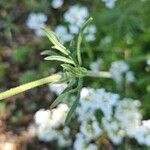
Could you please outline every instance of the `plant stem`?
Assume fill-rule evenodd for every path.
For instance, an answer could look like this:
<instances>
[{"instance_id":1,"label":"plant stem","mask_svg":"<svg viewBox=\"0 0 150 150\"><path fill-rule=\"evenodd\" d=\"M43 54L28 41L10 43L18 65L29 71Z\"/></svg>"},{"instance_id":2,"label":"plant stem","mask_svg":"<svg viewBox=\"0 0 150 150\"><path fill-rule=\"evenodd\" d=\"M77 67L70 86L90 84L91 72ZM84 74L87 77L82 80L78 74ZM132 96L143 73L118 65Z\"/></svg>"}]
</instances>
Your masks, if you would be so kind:
<instances>
[{"instance_id":1,"label":"plant stem","mask_svg":"<svg viewBox=\"0 0 150 150\"><path fill-rule=\"evenodd\" d=\"M92 77L105 78L112 78L111 74L109 72L103 71L97 72L87 71L87 75L86 76Z\"/></svg>"},{"instance_id":2,"label":"plant stem","mask_svg":"<svg viewBox=\"0 0 150 150\"><path fill-rule=\"evenodd\" d=\"M65 79L65 74L63 73L58 73L60 74L55 74L48 77L43 78L35 81L29 82L31 83L24 84L20 86L13 88L4 92L0 93L0 100L2 100L14 95L24 92L31 89L42 85L45 84L52 82L57 82ZM85 75L91 77L106 78L111 78L111 74L108 72L103 71L97 72L87 71L87 75Z\"/></svg>"},{"instance_id":3,"label":"plant stem","mask_svg":"<svg viewBox=\"0 0 150 150\"><path fill-rule=\"evenodd\" d=\"M22 85L11 89L4 92L0 93L0 100L5 99L9 97L20 93L26 91L35 87L39 87L38 86L52 82L57 82L63 79L64 77L64 75L62 74L56 74L52 75L48 77L43 78L29 83L25 84Z\"/></svg>"},{"instance_id":4,"label":"plant stem","mask_svg":"<svg viewBox=\"0 0 150 150\"><path fill-rule=\"evenodd\" d=\"M78 38L77 42L78 40L77 45L77 57L79 65L82 65L81 50L80 49L82 40L82 36L80 32L79 34L78 37Z\"/></svg>"}]
</instances>

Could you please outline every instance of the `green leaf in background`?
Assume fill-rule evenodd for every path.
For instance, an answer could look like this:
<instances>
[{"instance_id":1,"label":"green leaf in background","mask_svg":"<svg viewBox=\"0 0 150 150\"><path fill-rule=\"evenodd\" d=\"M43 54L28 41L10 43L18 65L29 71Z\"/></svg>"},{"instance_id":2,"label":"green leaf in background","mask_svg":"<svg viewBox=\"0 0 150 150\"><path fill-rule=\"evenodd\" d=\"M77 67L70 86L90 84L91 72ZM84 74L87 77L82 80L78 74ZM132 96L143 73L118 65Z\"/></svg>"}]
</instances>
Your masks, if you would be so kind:
<instances>
[{"instance_id":1,"label":"green leaf in background","mask_svg":"<svg viewBox=\"0 0 150 150\"><path fill-rule=\"evenodd\" d=\"M51 50L46 50L42 52L41 51L41 55L51 55L49 56L55 55L59 55L59 54Z\"/></svg>"}]
</instances>

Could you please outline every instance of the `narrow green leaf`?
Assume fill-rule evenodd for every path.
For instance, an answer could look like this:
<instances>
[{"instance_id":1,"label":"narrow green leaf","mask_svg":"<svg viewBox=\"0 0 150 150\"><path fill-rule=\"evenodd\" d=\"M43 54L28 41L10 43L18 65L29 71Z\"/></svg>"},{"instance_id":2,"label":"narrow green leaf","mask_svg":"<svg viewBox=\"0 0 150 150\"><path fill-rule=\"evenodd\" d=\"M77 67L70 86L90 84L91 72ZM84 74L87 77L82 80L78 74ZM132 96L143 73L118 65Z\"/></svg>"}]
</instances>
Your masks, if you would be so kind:
<instances>
[{"instance_id":1,"label":"narrow green leaf","mask_svg":"<svg viewBox=\"0 0 150 150\"><path fill-rule=\"evenodd\" d=\"M64 98L73 92L72 89L72 87L75 83L75 79L72 79L65 90L61 93L61 95L56 98L55 101L51 104L50 108L53 108L54 107L62 101L63 99ZM68 94L68 92L69 92L69 93Z\"/></svg>"},{"instance_id":2,"label":"narrow green leaf","mask_svg":"<svg viewBox=\"0 0 150 150\"><path fill-rule=\"evenodd\" d=\"M67 115L65 122L66 125L69 123L73 115L73 114L75 111L79 103L80 94L79 93L81 92L78 92L77 98L76 98L71 107Z\"/></svg>"},{"instance_id":3,"label":"narrow green leaf","mask_svg":"<svg viewBox=\"0 0 150 150\"><path fill-rule=\"evenodd\" d=\"M43 32L44 31L46 35L49 39L54 45L53 48L57 49L58 50L64 54L67 55L71 54L70 53L58 40L58 39L55 34L54 32L47 30L49 29L43 28Z\"/></svg>"},{"instance_id":4,"label":"narrow green leaf","mask_svg":"<svg viewBox=\"0 0 150 150\"><path fill-rule=\"evenodd\" d=\"M51 104L50 108L52 108L58 105L63 99L71 94L75 93L77 90L77 88L73 89L69 91L64 92L64 93L57 97L53 103Z\"/></svg>"},{"instance_id":5,"label":"narrow green leaf","mask_svg":"<svg viewBox=\"0 0 150 150\"><path fill-rule=\"evenodd\" d=\"M91 16L83 25L80 29L77 40L77 58L79 65L82 65L81 50L81 48L82 36L83 34L85 29L93 19Z\"/></svg>"},{"instance_id":6,"label":"narrow green leaf","mask_svg":"<svg viewBox=\"0 0 150 150\"><path fill-rule=\"evenodd\" d=\"M59 55L59 54L51 50L46 50L42 52L41 51L41 55L51 55L49 56L54 55Z\"/></svg>"},{"instance_id":7,"label":"narrow green leaf","mask_svg":"<svg viewBox=\"0 0 150 150\"><path fill-rule=\"evenodd\" d=\"M63 64L61 65L65 71L75 74L75 68L72 66L68 64Z\"/></svg>"},{"instance_id":8,"label":"narrow green leaf","mask_svg":"<svg viewBox=\"0 0 150 150\"><path fill-rule=\"evenodd\" d=\"M80 91L82 87L83 83L83 79L80 78L78 82L77 90L78 92L77 91L77 96L70 109L67 115L65 122L65 124L68 124L70 121L73 115L73 114L75 111L79 103L80 95Z\"/></svg>"},{"instance_id":9,"label":"narrow green leaf","mask_svg":"<svg viewBox=\"0 0 150 150\"><path fill-rule=\"evenodd\" d=\"M93 19L91 16L82 26L81 29L82 32L84 32L85 28L90 24Z\"/></svg>"},{"instance_id":10,"label":"narrow green leaf","mask_svg":"<svg viewBox=\"0 0 150 150\"><path fill-rule=\"evenodd\" d=\"M74 61L68 58L61 56L49 56L43 59L48 60L55 60L60 61L74 65L75 65Z\"/></svg>"}]
</instances>

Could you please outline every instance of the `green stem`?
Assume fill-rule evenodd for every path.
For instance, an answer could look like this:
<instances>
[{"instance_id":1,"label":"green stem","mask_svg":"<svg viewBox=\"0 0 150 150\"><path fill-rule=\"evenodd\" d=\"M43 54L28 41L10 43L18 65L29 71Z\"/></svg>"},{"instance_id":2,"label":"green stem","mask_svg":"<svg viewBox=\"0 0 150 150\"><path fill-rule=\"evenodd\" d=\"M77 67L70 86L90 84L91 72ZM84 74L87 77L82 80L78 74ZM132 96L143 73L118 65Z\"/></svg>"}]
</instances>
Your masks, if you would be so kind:
<instances>
[{"instance_id":1,"label":"green stem","mask_svg":"<svg viewBox=\"0 0 150 150\"><path fill-rule=\"evenodd\" d=\"M78 41L77 44L77 57L79 65L82 65L81 50L80 50L82 39L82 35L83 34L79 33L77 41Z\"/></svg>"},{"instance_id":2,"label":"green stem","mask_svg":"<svg viewBox=\"0 0 150 150\"><path fill-rule=\"evenodd\" d=\"M103 71L97 72L87 71L87 75L86 76L92 77L105 78L112 78L111 74L109 72Z\"/></svg>"},{"instance_id":3,"label":"green stem","mask_svg":"<svg viewBox=\"0 0 150 150\"><path fill-rule=\"evenodd\" d=\"M56 74L52 75L48 77L43 78L29 83L25 84L22 85L11 89L4 92L0 93L0 100L2 100L14 95L18 94L22 92L26 91L35 87L39 87L38 86L52 82L57 82L63 79L64 75L62 74Z\"/></svg>"},{"instance_id":4,"label":"green stem","mask_svg":"<svg viewBox=\"0 0 150 150\"><path fill-rule=\"evenodd\" d=\"M12 96L26 91L31 89L42 85L45 84L52 82L57 82L65 79L65 75L61 73L59 74L55 74L48 77L43 78L29 83L25 84L22 85L11 89L4 92L0 93L0 100L2 100ZM106 78L111 78L111 74L108 72L103 71L97 72L87 71L87 75L85 75L91 77Z\"/></svg>"}]
</instances>

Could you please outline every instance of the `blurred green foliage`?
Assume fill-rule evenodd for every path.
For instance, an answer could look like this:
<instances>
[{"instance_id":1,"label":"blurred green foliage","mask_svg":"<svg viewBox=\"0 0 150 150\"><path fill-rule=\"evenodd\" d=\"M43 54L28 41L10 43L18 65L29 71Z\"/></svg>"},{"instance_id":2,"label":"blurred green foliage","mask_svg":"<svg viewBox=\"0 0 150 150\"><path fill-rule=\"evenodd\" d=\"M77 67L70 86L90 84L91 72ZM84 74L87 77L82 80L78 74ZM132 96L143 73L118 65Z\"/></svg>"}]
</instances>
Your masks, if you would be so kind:
<instances>
[{"instance_id":1,"label":"blurred green foliage","mask_svg":"<svg viewBox=\"0 0 150 150\"><path fill-rule=\"evenodd\" d=\"M115 83L111 80L107 79L94 79L88 78L84 79L84 86L91 86L95 88L103 87L110 91L119 92L121 96L130 97L141 100L142 104L142 112L145 118L150 118L150 101L150 67L145 63L150 55L150 21L149 17L150 11L150 0L140 1L142 0L118 0L115 7L111 9L106 8L101 0L92 0L78 1L72 0L65 1L65 5L61 8L57 10L53 10L50 5L51 0L4 0L0 0L0 32L5 36L6 42L4 43L0 41L0 44L7 45L8 39L12 39L21 34L21 36L26 36L26 34L30 34L34 37L33 33L28 33L25 23L27 17L30 12L44 12L49 18L47 23L52 30L56 25L61 23L64 24L63 13L73 4L77 3L88 7L90 12L90 16L94 18L93 23L97 26L96 41L88 43L83 40L82 47L82 53L84 66L88 69L91 62L97 59L103 59L102 70L108 70L111 64L111 62L122 59L126 60L129 64L131 69L135 74L136 78L136 82L130 85L127 92L121 91L121 92L115 87ZM34 39L30 41L25 41L15 48L11 44L13 51L12 58L19 67L20 71L19 82L20 84L32 81L60 70L57 63L42 61L42 57L39 56L42 50L51 48L49 42L45 37L41 37L38 41L39 45L37 47L37 41ZM136 147L133 141L128 146L122 145L123 146L115 149L119 150L148 150L148 148L142 147ZM2 61L0 64L0 78L3 78L7 73ZM16 122L17 118L22 117L22 112L17 112L11 122ZM36 108L36 103L33 103L28 109L33 112ZM0 103L0 109L6 106L2 103ZM73 48L67 42L66 46Z\"/></svg>"}]
</instances>

